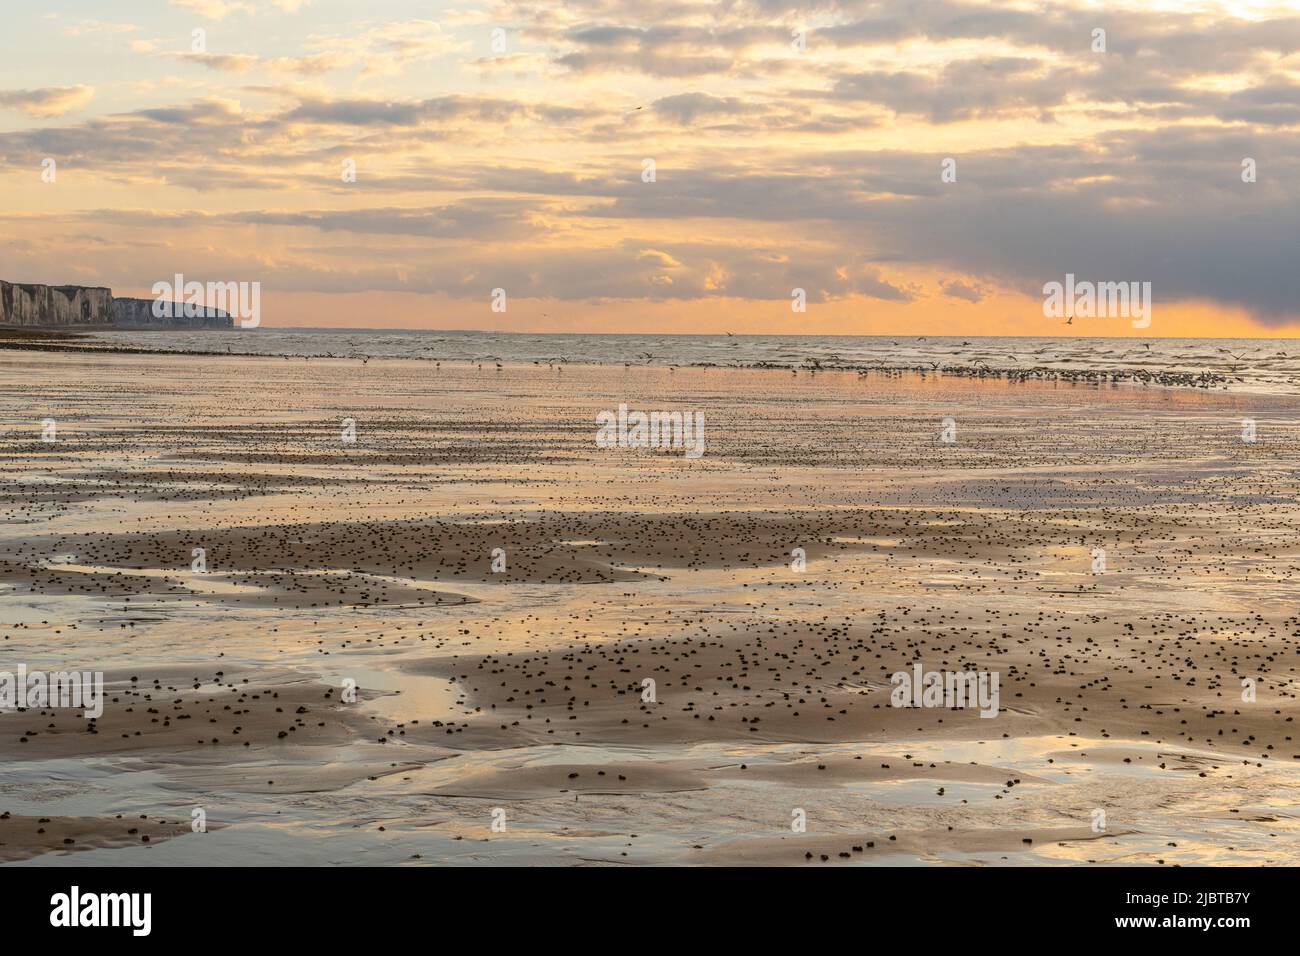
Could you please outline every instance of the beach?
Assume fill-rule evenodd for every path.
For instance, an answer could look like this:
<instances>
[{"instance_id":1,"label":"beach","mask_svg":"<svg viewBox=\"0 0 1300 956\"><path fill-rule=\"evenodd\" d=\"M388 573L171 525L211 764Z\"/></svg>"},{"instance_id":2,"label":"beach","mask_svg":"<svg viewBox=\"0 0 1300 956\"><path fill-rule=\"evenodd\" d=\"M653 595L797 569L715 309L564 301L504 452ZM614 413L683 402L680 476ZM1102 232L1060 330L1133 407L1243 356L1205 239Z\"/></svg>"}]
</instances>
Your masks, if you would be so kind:
<instances>
[{"instance_id":1,"label":"beach","mask_svg":"<svg viewBox=\"0 0 1300 956\"><path fill-rule=\"evenodd\" d=\"M104 673L103 716L57 707L0 711L0 862L51 865L397 864L1156 865L1299 863L1300 742L1295 741L1300 394L1283 387L1163 387L1138 381L1030 380L893 370L477 360L1 351L0 668ZM700 415L703 451L598 445L597 416L620 410ZM920 670L998 675L996 708L893 706L892 675Z\"/></svg>"}]
</instances>

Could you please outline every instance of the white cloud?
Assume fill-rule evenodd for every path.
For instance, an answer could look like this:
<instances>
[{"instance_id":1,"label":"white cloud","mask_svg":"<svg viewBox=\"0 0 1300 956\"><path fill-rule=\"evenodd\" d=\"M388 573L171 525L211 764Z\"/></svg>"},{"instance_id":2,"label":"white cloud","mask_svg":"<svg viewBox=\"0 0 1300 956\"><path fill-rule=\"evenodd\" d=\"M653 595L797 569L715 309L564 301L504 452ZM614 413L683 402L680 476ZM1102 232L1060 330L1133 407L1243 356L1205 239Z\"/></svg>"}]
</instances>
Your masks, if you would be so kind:
<instances>
[{"instance_id":1,"label":"white cloud","mask_svg":"<svg viewBox=\"0 0 1300 956\"><path fill-rule=\"evenodd\" d=\"M56 87L27 90L0 91L0 108L14 109L34 118L48 118L60 116L85 106L93 96L95 91L93 87L79 85L67 87Z\"/></svg>"},{"instance_id":2,"label":"white cloud","mask_svg":"<svg viewBox=\"0 0 1300 956\"><path fill-rule=\"evenodd\" d=\"M238 0L170 0L172 5L195 12L207 19L220 20L235 12L251 13L255 12L255 8Z\"/></svg>"},{"instance_id":3,"label":"white cloud","mask_svg":"<svg viewBox=\"0 0 1300 956\"><path fill-rule=\"evenodd\" d=\"M63 28L64 35L77 36L100 33L117 34L122 34L134 32L138 29L135 25L105 22L87 18L68 25Z\"/></svg>"}]
</instances>

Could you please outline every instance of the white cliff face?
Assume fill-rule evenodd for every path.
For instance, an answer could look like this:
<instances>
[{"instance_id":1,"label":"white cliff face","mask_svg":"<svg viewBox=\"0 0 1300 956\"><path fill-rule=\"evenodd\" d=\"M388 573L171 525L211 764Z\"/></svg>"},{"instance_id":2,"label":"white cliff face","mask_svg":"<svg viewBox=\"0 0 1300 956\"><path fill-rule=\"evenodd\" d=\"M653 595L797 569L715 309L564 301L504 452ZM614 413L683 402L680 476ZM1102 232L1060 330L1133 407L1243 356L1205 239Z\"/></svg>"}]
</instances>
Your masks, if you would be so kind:
<instances>
[{"instance_id":1,"label":"white cliff face","mask_svg":"<svg viewBox=\"0 0 1300 956\"><path fill-rule=\"evenodd\" d=\"M179 313L176 318L155 318L152 313L153 299L114 298L109 288L10 283L0 280L0 326L47 327L108 326L171 328L229 328L233 326L232 318L223 312L216 316L186 317Z\"/></svg>"},{"instance_id":2,"label":"white cliff face","mask_svg":"<svg viewBox=\"0 0 1300 956\"><path fill-rule=\"evenodd\" d=\"M228 313L218 310L216 315L185 316L183 304L176 303L172 311L172 317L156 318L153 313L155 299L115 298L113 302L114 322L117 326L137 328L179 328L192 329L233 327L233 319Z\"/></svg>"},{"instance_id":3,"label":"white cliff face","mask_svg":"<svg viewBox=\"0 0 1300 956\"><path fill-rule=\"evenodd\" d=\"M110 289L98 287L56 286L11 283L0 281L0 324L15 326L82 326L111 324L113 320L113 297Z\"/></svg>"}]
</instances>

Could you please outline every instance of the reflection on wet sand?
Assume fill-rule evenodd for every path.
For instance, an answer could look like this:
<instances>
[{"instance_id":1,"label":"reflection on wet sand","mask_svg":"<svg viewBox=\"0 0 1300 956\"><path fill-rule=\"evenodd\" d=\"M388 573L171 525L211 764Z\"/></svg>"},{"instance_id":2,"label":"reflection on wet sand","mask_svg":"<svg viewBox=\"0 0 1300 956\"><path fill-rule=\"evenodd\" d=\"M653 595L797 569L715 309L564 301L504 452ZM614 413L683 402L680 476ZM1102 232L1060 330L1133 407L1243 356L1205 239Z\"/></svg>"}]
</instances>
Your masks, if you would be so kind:
<instances>
[{"instance_id":1,"label":"reflection on wet sand","mask_svg":"<svg viewBox=\"0 0 1300 956\"><path fill-rule=\"evenodd\" d=\"M109 699L98 721L59 709L0 713L0 754L11 771L0 799L0 860L136 863L770 863L795 865L1296 862L1295 615L1289 601L1297 568L1296 399L1283 395L828 372L449 364L23 353L3 355L0 563L3 659L32 667L105 671ZM700 411L709 424L704 456L595 446L595 415L616 405ZM891 707L890 674L923 669L998 672L1001 711ZM161 821L124 839L118 819ZM1257 422L1258 442L1242 442L1242 418ZM208 832L189 828L192 809L203 808ZM954 420L955 442L938 441L942 419ZM41 441L45 418L58 422L57 442Z\"/></svg>"}]
</instances>

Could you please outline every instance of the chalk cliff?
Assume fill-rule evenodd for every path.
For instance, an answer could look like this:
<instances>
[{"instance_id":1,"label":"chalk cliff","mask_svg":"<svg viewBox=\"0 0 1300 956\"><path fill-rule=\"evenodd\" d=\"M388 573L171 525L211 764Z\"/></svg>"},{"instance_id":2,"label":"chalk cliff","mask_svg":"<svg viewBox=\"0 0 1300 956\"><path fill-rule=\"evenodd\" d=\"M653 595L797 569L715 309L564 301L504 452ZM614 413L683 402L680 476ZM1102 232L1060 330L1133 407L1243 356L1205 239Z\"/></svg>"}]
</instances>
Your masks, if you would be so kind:
<instances>
[{"instance_id":1,"label":"chalk cliff","mask_svg":"<svg viewBox=\"0 0 1300 956\"><path fill-rule=\"evenodd\" d=\"M220 311L214 316L184 317L179 306L174 310L178 316L174 318L155 318L153 314L154 299L114 298L111 289L100 287L63 286L15 283L0 280L0 326L49 327L206 328L232 328L234 319L228 314Z\"/></svg>"},{"instance_id":2,"label":"chalk cliff","mask_svg":"<svg viewBox=\"0 0 1300 956\"><path fill-rule=\"evenodd\" d=\"M20 326L78 326L111 325L113 321L113 297L110 289L97 287L57 286L12 283L0 281L0 324Z\"/></svg>"},{"instance_id":3,"label":"chalk cliff","mask_svg":"<svg viewBox=\"0 0 1300 956\"><path fill-rule=\"evenodd\" d=\"M135 298L113 298L114 325L135 328L151 327L196 329L211 328L233 328L233 318L227 313L220 310L213 310L216 314L212 316L202 315L195 317L187 317L182 314L184 307L180 304L175 304L172 310L174 317L156 318L152 312L156 300Z\"/></svg>"}]
</instances>

